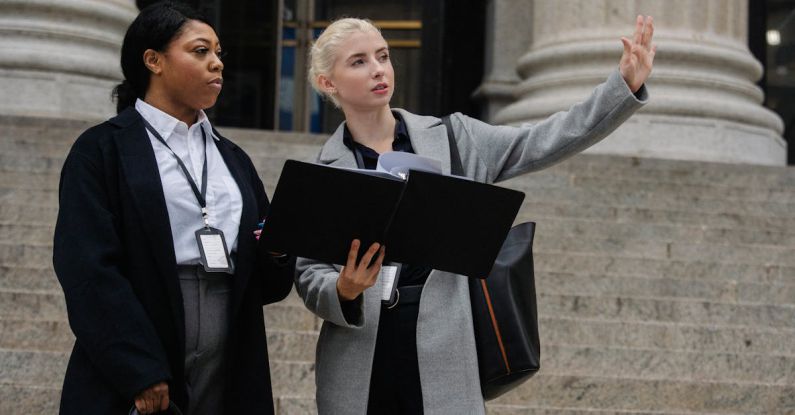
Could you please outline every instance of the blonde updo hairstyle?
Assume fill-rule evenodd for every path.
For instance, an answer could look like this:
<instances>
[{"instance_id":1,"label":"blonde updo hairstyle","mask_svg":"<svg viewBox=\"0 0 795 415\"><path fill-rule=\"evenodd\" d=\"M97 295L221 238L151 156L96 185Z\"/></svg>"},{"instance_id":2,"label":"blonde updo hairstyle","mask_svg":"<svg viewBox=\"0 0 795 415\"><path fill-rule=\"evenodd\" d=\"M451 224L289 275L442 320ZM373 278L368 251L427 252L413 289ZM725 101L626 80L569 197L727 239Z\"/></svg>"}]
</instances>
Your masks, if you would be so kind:
<instances>
[{"instance_id":1,"label":"blonde updo hairstyle","mask_svg":"<svg viewBox=\"0 0 795 415\"><path fill-rule=\"evenodd\" d=\"M349 35L358 32L372 32L381 33L379 29L368 19L351 18L343 18L335 21L327 27L313 44L309 53L309 62L308 79L314 90L322 96L330 100L338 109L340 105L334 94L327 94L318 83L318 75L330 76L335 63L339 46Z\"/></svg>"}]
</instances>

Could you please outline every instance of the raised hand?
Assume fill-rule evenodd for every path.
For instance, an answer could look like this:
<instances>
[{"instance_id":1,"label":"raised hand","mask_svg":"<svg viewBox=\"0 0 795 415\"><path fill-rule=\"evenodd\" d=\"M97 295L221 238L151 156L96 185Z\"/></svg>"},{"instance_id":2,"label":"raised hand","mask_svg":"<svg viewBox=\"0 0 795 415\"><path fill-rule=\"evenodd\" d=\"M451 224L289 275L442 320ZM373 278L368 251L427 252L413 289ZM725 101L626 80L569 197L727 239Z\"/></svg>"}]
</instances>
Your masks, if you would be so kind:
<instances>
[{"instance_id":1,"label":"raised hand","mask_svg":"<svg viewBox=\"0 0 795 415\"><path fill-rule=\"evenodd\" d=\"M653 62L656 51L656 45L652 43L654 29L653 24L653 18L650 16L644 17L640 14L636 20L636 25L634 35L632 40L622 36L623 52L619 67L621 75L633 93L637 92L639 88L643 85L650 74L652 70Z\"/></svg>"},{"instance_id":2,"label":"raised hand","mask_svg":"<svg viewBox=\"0 0 795 415\"><path fill-rule=\"evenodd\" d=\"M337 284L338 295L342 301L349 301L354 299L360 295L364 290L374 285L377 280L385 254L385 248L377 243L373 243L362 257L358 264L356 263L360 242L358 239L354 239L351 244L346 265L342 268ZM370 265L371 260L378 251L379 254L374 263Z\"/></svg>"}]
</instances>

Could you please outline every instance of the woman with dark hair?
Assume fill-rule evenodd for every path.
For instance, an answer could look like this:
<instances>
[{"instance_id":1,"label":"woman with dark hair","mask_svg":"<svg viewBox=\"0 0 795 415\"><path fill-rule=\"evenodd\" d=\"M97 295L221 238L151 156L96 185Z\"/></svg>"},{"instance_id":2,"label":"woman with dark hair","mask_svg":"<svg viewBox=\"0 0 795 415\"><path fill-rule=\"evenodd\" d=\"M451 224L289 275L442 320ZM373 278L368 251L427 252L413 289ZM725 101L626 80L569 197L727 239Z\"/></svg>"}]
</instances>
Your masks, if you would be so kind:
<instances>
[{"instance_id":1,"label":"woman with dark hair","mask_svg":"<svg viewBox=\"0 0 795 415\"><path fill-rule=\"evenodd\" d=\"M61 401L61 414L123 414L135 407L140 413L154 413L175 405L187 414L274 413L262 305L283 299L291 290L294 264L290 257L259 251L254 231L270 206L264 188L247 154L212 128L203 110L214 105L222 86L221 48L215 32L204 17L182 3L160 2L143 9L127 31L122 48L121 64L125 80L114 92L118 100L117 116L84 132L74 144L62 169L59 196L60 206L54 239L54 268L64 291L70 324L76 339L65 377Z\"/></svg>"}]
</instances>

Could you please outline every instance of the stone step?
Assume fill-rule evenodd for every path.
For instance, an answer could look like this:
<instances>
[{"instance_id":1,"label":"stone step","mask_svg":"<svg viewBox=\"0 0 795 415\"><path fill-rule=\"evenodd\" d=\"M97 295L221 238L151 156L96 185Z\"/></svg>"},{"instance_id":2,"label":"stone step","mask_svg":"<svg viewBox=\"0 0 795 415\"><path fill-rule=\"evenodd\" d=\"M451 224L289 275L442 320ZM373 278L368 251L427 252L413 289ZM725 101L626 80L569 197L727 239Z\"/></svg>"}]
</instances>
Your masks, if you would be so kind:
<instances>
[{"instance_id":1,"label":"stone step","mask_svg":"<svg viewBox=\"0 0 795 415\"><path fill-rule=\"evenodd\" d=\"M683 413L694 412L716 414L755 414L790 413L795 407L795 386L740 382L714 382L653 379L617 378L602 376L583 376L561 375L544 372L543 368L541 373L513 391L494 401L490 405L517 405L553 408L566 406L572 410L611 410L624 413L633 411L663 413ZM314 396L313 365L309 363L295 362L274 362L271 367L275 395L296 398L296 391L302 391L300 398L309 399Z\"/></svg>"},{"instance_id":2,"label":"stone step","mask_svg":"<svg viewBox=\"0 0 795 415\"><path fill-rule=\"evenodd\" d=\"M688 184L712 185L717 184L727 184L738 187L771 188L792 186L795 182L795 168L780 166L766 166L668 160L614 156L580 154L547 170L563 174L567 173L589 177L636 178Z\"/></svg>"},{"instance_id":3,"label":"stone step","mask_svg":"<svg viewBox=\"0 0 795 415\"><path fill-rule=\"evenodd\" d=\"M551 343L542 336L542 368L550 373L586 376L605 376L653 379L672 379L690 381L729 381L767 383L786 385L795 385L795 355L781 356L770 356L766 354L740 353L719 353L689 350L646 349L608 346L603 344L593 345L571 345L568 340L561 344ZM312 362L315 356L316 332L272 332L269 338L270 357L275 360L301 361Z\"/></svg>"},{"instance_id":4,"label":"stone step","mask_svg":"<svg viewBox=\"0 0 795 415\"><path fill-rule=\"evenodd\" d=\"M659 174L667 170L639 171L635 169L624 169L624 171L609 171L607 175L603 170L608 166L588 164L587 159L582 162L563 163L566 168L554 168L517 179L517 186L526 189L556 187L580 187L584 186L603 187L624 187L629 184L643 190L652 188L656 191L665 191L690 194L695 193L707 195L717 193L727 198L755 199L793 203L795 199L792 190L795 185L795 174L788 174L790 170L782 168L779 175L763 175L768 180L760 181L736 180L745 176L756 177L749 174L740 174L730 179L714 180L709 181L699 176L699 180L682 180L691 177L677 172L672 176ZM0 143L0 171L6 172L59 174L68 149L65 145L53 145L44 148L40 142L37 147L27 148L17 148L18 144ZM313 160L312 145L304 145L292 143L274 143L265 150L265 156L258 156L253 160L257 169L270 183L275 184L285 159ZM258 143L257 148L262 147L263 143Z\"/></svg>"},{"instance_id":5,"label":"stone step","mask_svg":"<svg viewBox=\"0 0 795 415\"><path fill-rule=\"evenodd\" d=\"M620 241L627 245L635 245L634 241L655 241L654 244L669 243L673 244L686 243L729 245L749 245L771 245L785 247L795 247L795 233L787 231L728 229L719 229L696 226L675 226L655 224L635 224L590 220L566 219L535 219L537 224L537 235L542 248L548 236L583 239L603 238ZM40 244L51 243L53 236L55 221L27 223L19 221L5 221L0 218L0 241L21 243Z\"/></svg>"},{"instance_id":6,"label":"stone step","mask_svg":"<svg viewBox=\"0 0 795 415\"><path fill-rule=\"evenodd\" d=\"M70 150L77 136L73 138L59 142L54 142L38 140L17 139L12 137L0 137L0 152L7 155L14 155L22 157L28 157L33 156L58 158L63 160Z\"/></svg>"},{"instance_id":7,"label":"stone step","mask_svg":"<svg viewBox=\"0 0 795 415\"><path fill-rule=\"evenodd\" d=\"M661 223L665 224L682 222L726 227L740 225L747 227L762 227L783 230L792 229L795 222L795 207L788 210L777 204L771 209L758 202L731 203L721 200L714 200L707 204L687 201L680 203L673 203L670 197L659 202L630 201L629 204L599 196L595 199L590 200L577 194L575 190L567 189L545 191L542 198L529 195L516 221L539 220L539 217L558 216L590 217L647 223ZM54 182L43 188L22 186L10 179L5 180L14 184L13 188L0 186L0 205L6 211L13 211L25 206L32 206L57 210L57 178L53 178ZM274 189L276 184L270 185L266 182L267 189Z\"/></svg>"},{"instance_id":8,"label":"stone step","mask_svg":"<svg viewBox=\"0 0 795 415\"><path fill-rule=\"evenodd\" d=\"M46 191L57 192L59 183L59 174L41 173L4 172L0 177L0 189L6 190L27 189L36 189L40 191Z\"/></svg>"},{"instance_id":9,"label":"stone step","mask_svg":"<svg viewBox=\"0 0 795 415\"><path fill-rule=\"evenodd\" d=\"M53 209L58 209L58 193L54 190L48 190L33 188L22 188L16 189L0 188L0 204L4 205L8 205L16 207L23 206L38 206Z\"/></svg>"},{"instance_id":10,"label":"stone step","mask_svg":"<svg viewBox=\"0 0 795 415\"><path fill-rule=\"evenodd\" d=\"M19 244L14 242L0 241L0 264L7 266L38 267L52 263L52 243L29 244Z\"/></svg>"},{"instance_id":11,"label":"stone step","mask_svg":"<svg viewBox=\"0 0 795 415\"><path fill-rule=\"evenodd\" d=\"M633 411L666 413L673 412L706 412L712 414L788 414L795 410L795 385L774 385L754 383L712 382L615 378L603 376L574 376L543 373L543 368L542 373L505 395L493 401L494 406L507 404L542 407L566 407L572 410L613 410L617 412Z\"/></svg>"},{"instance_id":12,"label":"stone step","mask_svg":"<svg viewBox=\"0 0 795 415\"><path fill-rule=\"evenodd\" d=\"M682 322L703 325L732 325L785 328L790 329L795 328L795 306L760 304L742 304L684 299L668 299L649 297L632 297L537 293L539 315L572 318L594 318L614 320L621 320L627 322L653 322L676 323Z\"/></svg>"},{"instance_id":13,"label":"stone step","mask_svg":"<svg viewBox=\"0 0 795 415\"><path fill-rule=\"evenodd\" d=\"M542 184L579 185L600 181L613 182L617 181L634 183L644 188L651 187L659 190L661 186L679 191L683 189L707 189L712 192L719 188L729 198L733 193L757 195L768 200L772 198L783 198L791 201L791 189L795 184L795 168L772 168L759 172L754 169L758 166L743 166L742 170L727 172L724 165L713 165L691 164L679 169L664 164L655 168L642 168L622 166L621 162L627 159L623 157L608 157L609 162L596 162L594 156L580 156L545 171L534 173L519 180L537 186ZM0 165L3 171L58 173L71 144L60 139L56 142L13 140L0 141ZM248 147L258 170L273 171L265 175L277 175L285 159L311 161L315 158L319 145L315 142L266 139L248 143L240 143L244 148Z\"/></svg>"},{"instance_id":14,"label":"stone step","mask_svg":"<svg viewBox=\"0 0 795 415\"><path fill-rule=\"evenodd\" d=\"M643 258L678 261L707 261L719 263L734 264L795 266L795 246L785 246L754 244L732 244L669 242L653 240L627 240L609 237L601 238L590 235L586 237L560 237L539 227L534 240L534 249L540 252L552 251L561 252L571 252L613 257Z\"/></svg>"},{"instance_id":15,"label":"stone step","mask_svg":"<svg viewBox=\"0 0 795 415\"><path fill-rule=\"evenodd\" d=\"M66 306L63 294L54 292L48 293L31 291L13 290L0 290L0 317L7 318L42 320L61 320L67 317Z\"/></svg>"},{"instance_id":16,"label":"stone step","mask_svg":"<svg viewBox=\"0 0 795 415\"><path fill-rule=\"evenodd\" d=\"M630 276L643 275L650 278L674 278L700 280L716 280L720 282L732 281L753 283L795 285L795 268L776 264L765 265L747 264L718 263L703 259L689 260L679 260L606 256L557 250L544 250L534 249L534 263L536 272L560 272L592 275L604 274Z\"/></svg>"},{"instance_id":17,"label":"stone step","mask_svg":"<svg viewBox=\"0 0 795 415\"><path fill-rule=\"evenodd\" d=\"M695 262L711 262L719 264L795 267L795 247L757 244L731 244L670 242L651 240L627 240L609 237L603 239L596 237L563 237L547 232L542 228L538 228L533 247L537 253L553 252L587 254L597 256ZM24 266L34 266L51 263L52 245L48 236L45 241L32 242L20 244L16 242L0 239L0 264Z\"/></svg>"},{"instance_id":18,"label":"stone step","mask_svg":"<svg viewBox=\"0 0 795 415\"><path fill-rule=\"evenodd\" d=\"M793 393L791 388L775 387L770 391L763 386L741 385L736 389L724 384L699 384L691 390L691 385L659 381L637 382L622 382L604 378L583 378L539 375L529 381L530 385L542 384L542 396L535 396L531 403L504 403L515 391L498 400L487 403L488 414L495 415L681 415L791 414L793 402L784 394ZM60 397L60 388L4 383L0 383L0 413L9 415L46 414L56 414ZM275 396L276 415L304 415L317 413L313 396L297 395L293 392ZM648 393L623 404L628 399L621 393L639 393ZM681 393L687 400L673 399L671 393ZM704 400L698 393L709 393L713 398ZM729 398L729 402L721 402L720 393ZM611 403L615 409L603 408ZM622 409L627 407L643 409Z\"/></svg>"},{"instance_id":19,"label":"stone step","mask_svg":"<svg viewBox=\"0 0 795 415\"><path fill-rule=\"evenodd\" d=\"M559 344L582 347L596 345L614 348L649 349L688 352L699 352L733 354L765 354L771 356L795 357L795 329L781 328L774 329L754 326L689 324L680 322L666 323L647 321L630 321L564 317L549 315L541 310L540 329L542 344ZM272 359L311 361L314 357L314 349L320 324L319 320L303 307L277 304L267 306L265 312L269 346ZM72 346L73 335L64 315L54 320L32 320L30 316L0 318L0 348L51 351L70 351Z\"/></svg>"},{"instance_id":20,"label":"stone step","mask_svg":"<svg viewBox=\"0 0 795 415\"><path fill-rule=\"evenodd\" d=\"M776 207L781 208L777 205L791 206L795 201L792 189L795 185L779 188L748 188L712 185L682 185L677 183L653 182L643 182L639 180L610 178L611 177L578 177L574 180L568 176L545 173L520 176L497 185L512 188L526 193L528 199L533 199L538 195L543 194L544 200L549 200L550 191L557 191L564 195L557 199L564 200L568 195L561 191L575 192L589 198L592 193L601 194L602 198L591 198L598 202L607 198L611 204L620 203L632 205L636 200L653 202L664 201L682 203L684 207L693 202L697 202L703 205L710 203L726 203L727 201L760 202L769 203ZM279 158L262 158L254 165L269 190L273 188L282 170L283 160Z\"/></svg>"},{"instance_id":21,"label":"stone step","mask_svg":"<svg viewBox=\"0 0 795 415\"><path fill-rule=\"evenodd\" d=\"M632 207L622 207L594 204L575 204L562 201L552 201L530 200L526 199L521 208L523 219L537 221L542 224L547 218L568 219L586 219L620 223L631 223L671 225L687 225L704 226L721 229L753 229L767 231L781 231L795 228L795 215L783 216L768 216L704 212L696 212L688 210L669 210L652 208Z\"/></svg>"},{"instance_id":22,"label":"stone step","mask_svg":"<svg viewBox=\"0 0 795 415\"><path fill-rule=\"evenodd\" d=\"M61 387L69 358L69 352L55 351L35 351L0 349L0 365L3 369L0 373L0 383L13 383L46 387Z\"/></svg>"},{"instance_id":23,"label":"stone step","mask_svg":"<svg viewBox=\"0 0 795 415\"><path fill-rule=\"evenodd\" d=\"M610 205L676 208L699 208L721 212L740 213L756 215L760 212L791 217L795 208L795 194L790 190L785 190L763 194L755 194L750 190L746 192L728 192L724 189L703 186L698 188L689 188L685 186L672 185L667 188L661 185L650 186L629 181L608 181L601 179L575 185L538 183L527 176L504 183L506 187L525 192L529 200L538 200L535 194L543 193L543 200L566 200L570 202L584 202ZM59 174L53 173L30 173L9 171L0 176L0 189L19 189L32 188L44 190L57 190ZM259 172L269 189L273 189L281 169L281 164L272 163L267 166L261 166Z\"/></svg>"},{"instance_id":24,"label":"stone step","mask_svg":"<svg viewBox=\"0 0 795 415\"><path fill-rule=\"evenodd\" d=\"M559 175L567 175L576 182L577 178L601 178L607 180L628 180L652 184L661 183L702 186L726 186L734 188L761 189L788 189L795 185L795 168L787 167L760 166L743 164L733 165L718 163L679 161L658 159L640 159L630 157L590 155L582 154L540 172L531 175L548 173ZM639 160L641 165L632 165Z\"/></svg>"},{"instance_id":25,"label":"stone step","mask_svg":"<svg viewBox=\"0 0 795 415\"><path fill-rule=\"evenodd\" d=\"M74 336L64 315L64 319L54 320L31 320L19 318L0 318L0 349L5 349L35 351L70 352L74 344Z\"/></svg>"},{"instance_id":26,"label":"stone step","mask_svg":"<svg viewBox=\"0 0 795 415\"><path fill-rule=\"evenodd\" d=\"M526 201L522 206L520 220L530 220L538 222L540 226L545 226L550 219L562 221L570 219L583 220L593 220L606 223L655 225L670 226L689 226L708 227L709 232L719 232L719 230L730 229L738 233L752 231L756 234L772 234L787 233L786 230L795 229L795 217L755 216L747 215L703 213L684 210L670 210L612 206L591 204L585 205L560 202ZM50 224L55 222L58 210L57 193L53 191L42 192L37 190L34 195L26 194L24 190L18 190L14 194L6 195L0 205L0 221L36 224Z\"/></svg>"},{"instance_id":27,"label":"stone step","mask_svg":"<svg viewBox=\"0 0 795 415\"><path fill-rule=\"evenodd\" d=\"M685 280L710 281L716 288L723 284L736 284L743 289L737 290L736 301L748 301L763 295L773 289L765 285L784 286L782 292L788 292L795 283L795 267L776 265L713 262L700 258L670 260L665 258L639 258L596 255L563 250L548 250L536 248L534 254L536 272L540 275L547 273L558 273L594 276L602 275L632 277L642 276L651 279L664 279L668 278ZM0 241L0 287L15 289L53 291L60 290L51 268L52 248L47 245L19 245ZM780 293L772 298L785 298ZM727 292L730 296L732 291Z\"/></svg>"},{"instance_id":28,"label":"stone step","mask_svg":"<svg viewBox=\"0 0 795 415\"><path fill-rule=\"evenodd\" d=\"M565 162L565 169L553 168L528 174L514 180L519 181L530 187L546 187L579 186L595 183L612 183L612 186L625 183L632 183L640 185L644 188L655 188L661 185L663 189L684 188L691 191L707 189L707 191L717 191L721 190L729 196L745 196L756 195L763 197L773 196L787 199L785 191L795 186L795 175L787 175L785 169L781 168L778 173L765 176L764 185L758 180L747 181L726 179L711 181L683 179L679 177L671 177L663 172L646 172L629 169L611 174L603 174L600 170L589 169L577 162ZM305 161L314 161L316 154L288 144L288 146L276 151L260 152L251 155L254 165L262 176L274 175L278 176L285 159L295 159Z\"/></svg>"},{"instance_id":29,"label":"stone step","mask_svg":"<svg viewBox=\"0 0 795 415\"><path fill-rule=\"evenodd\" d=\"M4 266L0 265L0 290L22 290L42 292L60 292L61 288L54 271L51 266L47 267L36 267Z\"/></svg>"},{"instance_id":30,"label":"stone step","mask_svg":"<svg viewBox=\"0 0 795 415\"><path fill-rule=\"evenodd\" d=\"M507 405L487 404L487 413L490 415L717 415L713 412L670 411L659 411L655 410L645 411L632 411L603 409L573 409L565 407L545 407L529 405ZM721 415L743 415L739 412L728 412L726 413L721 413Z\"/></svg>"},{"instance_id":31,"label":"stone step","mask_svg":"<svg viewBox=\"0 0 795 415\"><path fill-rule=\"evenodd\" d=\"M657 410L641 411L633 411L602 409L574 409L562 407L547 407L528 405L512 405L491 403L487 402L487 414L492 415L715 415L715 412L667 411L662 412ZM310 397L292 396L279 396L275 403L277 415L301 415L318 414L314 398ZM721 415L741 415L741 412L722 412Z\"/></svg>"},{"instance_id":32,"label":"stone step","mask_svg":"<svg viewBox=\"0 0 795 415\"><path fill-rule=\"evenodd\" d=\"M557 374L544 367L541 374L492 403L498 405L512 404L545 406L566 405L574 409L597 408L637 411L711 411L715 413L785 413L790 409L795 409L795 386L756 382L687 380L679 379L623 377L619 378L603 375L585 375ZM68 357L68 353L0 350L0 360L4 369L0 376L3 385L29 385L52 389L60 386ZM314 391L314 367L312 363L275 360L271 365L275 396L289 395L294 396L296 391L302 391L308 399ZM599 361L591 359L583 363L591 371L598 371ZM689 373L687 368L673 368L674 373L678 371ZM626 400L626 396L634 396L640 399ZM643 365L655 361L642 361ZM677 395L677 400L668 398ZM704 399L711 396L716 399Z\"/></svg>"},{"instance_id":33,"label":"stone step","mask_svg":"<svg viewBox=\"0 0 795 415\"><path fill-rule=\"evenodd\" d=\"M647 297L634 297L607 295L601 296L595 295L557 294L537 293L539 315L572 318L594 318L632 322L653 322L676 323L683 322L702 325L731 325L765 327L795 328L795 306L745 303L731 303L712 301ZM0 294L0 316L10 318L44 320L57 320L65 318L66 312L63 294L2 290ZM285 306L298 313L270 313L266 309L266 315L273 328L281 328L287 323L301 322L304 328L315 327L308 330L317 330L317 322L311 314L297 306Z\"/></svg>"},{"instance_id":34,"label":"stone step","mask_svg":"<svg viewBox=\"0 0 795 415\"><path fill-rule=\"evenodd\" d=\"M744 199L737 198L733 199L723 198L719 193L709 194L671 191L658 191L653 187L634 189L630 186L626 187L617 186L587 187L561 187L533 188L520 179L515 179L505 183L504 187L524 192L528 201L554 201L575 204L595 204L622 208L627 207L672 210L688 210L692 212L717 213L757 216L761 215L792 218L794 210L793 203L783 203L752 198Z\"/></svg>"},{"instance_id":35,"label":"stone step","mask_svg":"<svg viewBox=\"0 0 795 415\"><path fill-rule=\"evenodd\" d=\"M0 414L9 415L54 415L58 414L61 391L60 385L56 386L45 386L0 382Z\"/></svg>"},{"instance_id":36,"label":"stone step","mask_svg":"<svg viewBox=\"0 0 795 415\"><path fill-rule=\"evenodd\" d=\"M0 221L0 241L11 243L24 244L46 244L52 242L54 233L55 222L43 224L31 224L16 222L11 223L4 221Z\"/></svg>"},{"instance_id":37,"label":"stone step","mask_svg":"<svg viewBox=\"0 0 795 415\"><path fill-rule=\"evenodd\" d=\"M717 301L729 303L762 303L795 306L795 285L766 284L738 282L731 280L702 280L671 278L652 278L641 275L627 276L608 274L582 274L551 272L536 272L535 279L538 293L557 294L579 294L608 296L647 297Z\"/></svg>"},{"instance_id":38,"label":"stone step","mask_svg":"<svg viewBox=\"0 0 795 415\"><path fill-rule=\"evenodd\" d=\"M612 177L619 177L624 173L630 173L631 177L643 176L656 177L707 184L724 182L751 187L791 183L795 178L795 169L790 168L682 161L586 154L582 154L549 169L553 171L584 173ZM61 120L26 119L2 117L0 121L4 133L0 145L11 144L56 144L69 146L82 132L93 124L84 122L65 122ZM255 155L260 153L269 154L293 147L304 147L314 157L326 139L326 135L320 135L220 127L220 132L242 147L250 154Z\"/></svg>"},{"instance_id":39,"label":"stone step","mask_svg":"<svg viewBox=\"0 0 795 415\"><path fill-rule=\"evenodd\" d=\"M699 225L637 223L624 223L608 220L568 218L540 218L535 220L537 225L537 232L547 232L558 236L591 237L597 236L630 240L636 239L675 242L732 244L756 244L790 246L795 247L795 229L762 230L750 227L726 227L722 228ZM526 214L519 216L525 218Z\"/></svg>"},{"instance_id":40,"label":"stone step","mask_svg":"<svg viewBox=\"0 0 795 415\"><path fill-rule=\"evenodd\" d=\"M716 413L710 412L670 411L661 412L656 410L644 411L636 411L588 409L573 409L561 407L542 407L526 405L504 405L487 403L487 414L492 415L712 415ZM277 415L304 415L317 414L314 398L295 396L280 396L275 403ZM741 415L741 412L726 412L721 414Z\"/></svg>"},{"instance_id":41,"label":"stone step","mask_svg":"<svg viewBox=\"0 0 795 415\"><path fill-rule=\"evenodd\" d=\"M760 327L756 325L744 326L735 325L695 324L677 322L630 321L580 317L561 317L547 314L539 317L539 330L542 346L548 343L578 346L600 345L617 348L654 349L676 351L690 351L735 354L741 355L745 353L764 354L771 356L795 356L795 329L778 327L774 328Z\"/></svg>"},{"instance_id":42,"label":"stone step","mask_svg":"<svg viewBox=\"0 0 795 415\"><path fill-rule=\"evenodd\" d=\"M5 223L32 224L54 226L57 219L58 209L57 202L53 205L31 205L19 204L11 202L0 203L0 222Z\"/></svg>"},{"instance_id":43,"label":"stone step","mask_svg":"<svg viewBox=\"0 0 795 415\"><path fill-rule=\"evenodd\" d=\"M317 415L317 410L316 403L314 397L308 397L285 395L274 398L275 411L276 415Z\"/></svg>"},{"instance_id":44,"label":"stone step","mask_svg":"<svg viewBox=\"0 0 795 415\"><path fill-rule=\"evenodd\" d=\"M557 272L553 270L536 270L536 287L539 292L554 294L582 294L632 296L651 296L665 298L683 298L743 303L764 303L786 305L795 305L795 284L745 282L728 279L701 279L666 277L650 277L642 274L628 275L595 272L589 273ZM0 290L32 291L57 294L61 292L61 287L52 268L0 266ZM297 294L292 293L280 304L303 306Z\"/></svg>"},{"instance_id":45,"label":"stone step","mask_svg":"<svg viewBox=\"0 0 795 415\"><path fill-rule=\"evenodd\" d=\"M762 354L717 354L697 352L684 352L665 350L652 350L621 348L609 348L602 345L580 347L546 344L542 344L542 369L550 373L588 377L597 376L651 380L672 380L690 382L723 382L758 383L795 386L795 356L769 356Z\"/></svg>"},{"instance_id":46,"label":"stone step","mask_svg":"<svg viewBox=\"0 0 795 415\"><path fill-rule=\"evenodd\" d=\"M790 204L795 203L795 195L791 192L795 187L795 183L778 188L744 187L737 187L729 185L696 185L657 181L633 178L620 179L602 176L590 177L580 175L573 178L572 185L576 187L582 187L596 189L607 187L617 187L626 192L635 192L652 191L656 193L671 194L702 195L709 197L716 195L723 195L726 200L763 200L771 202L786 203Z\"/></svg>"},{"instance_id":47,"label":"stone step","mask_svg":"<svg viewBox=\"0 0 795 415\"><path fill-rule=\"evenodd\" d=\"M55 156L43 156L36 153L30 154L20 154L12 152L4 151L0 148L0 163L0 171L4 174L12 173L29 174L60 174L66 154Z\"/></svg>"}]
</instances>

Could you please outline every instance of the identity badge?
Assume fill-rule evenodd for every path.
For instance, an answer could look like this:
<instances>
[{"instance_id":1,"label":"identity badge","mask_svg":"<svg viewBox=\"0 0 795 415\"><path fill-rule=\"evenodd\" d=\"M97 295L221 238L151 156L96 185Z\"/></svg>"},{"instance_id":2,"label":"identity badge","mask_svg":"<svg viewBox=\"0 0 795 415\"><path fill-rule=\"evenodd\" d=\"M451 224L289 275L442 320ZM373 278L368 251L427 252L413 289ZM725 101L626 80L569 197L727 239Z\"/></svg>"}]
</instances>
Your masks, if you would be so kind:
<instances>
[{"instance_id":1,"label":"identity badge","mask_svg":"<svg viewBox=\"0 0 795 415\"><path fill-rule=\"evenodd\" d=\"M201 258L200 261L206 272L220 272L233 273L233 265L228 250L222 230L210 227L203 227L195 232Z\"/></svg>"}]
</instances>

